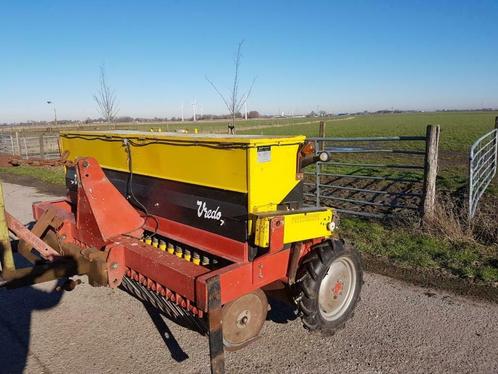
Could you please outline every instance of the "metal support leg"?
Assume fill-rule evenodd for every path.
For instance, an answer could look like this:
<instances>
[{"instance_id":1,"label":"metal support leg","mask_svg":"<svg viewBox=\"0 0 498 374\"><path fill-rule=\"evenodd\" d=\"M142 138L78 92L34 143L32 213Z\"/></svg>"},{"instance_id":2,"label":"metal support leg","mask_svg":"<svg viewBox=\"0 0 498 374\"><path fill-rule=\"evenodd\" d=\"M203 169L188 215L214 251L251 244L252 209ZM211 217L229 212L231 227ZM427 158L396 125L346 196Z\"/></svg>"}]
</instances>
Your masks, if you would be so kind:
<instances>
[{"instance_id":1,"label":"metal support leg","mask_svg":"<svg viewBox=\"0 0 498 374\"><path fill-rule=\"evenodd\" d=\"M224 373L224 354L223 337L222 320L221 297L219 276L215 276L207 280L208 302L208 313L209 335L209 346L210 354L211 374L220 374Z\"/></svg>"},{"instance_id":2,"label":"metal support leg","mask_svg":"<svg viewBox=\"0 0 498 374\"><path fill-rule=\"evenodd\" d=\"M320 186L321 180L320 182L321 167L321 163L319 162L318 161L315 165L315 175L316 195L316 207L320 207L321 202L320 201L320 197L321 191Z\"/></svg>"},{"instance_id":3,"label":"metal support leg","mask_svg":"<svg viewBox=\"0 0 498 374\"><path fill-rule=\"evenodd\" d=\"M3 190L2 184L0 182L0 249L2 252L2 272L5 276L9 272L15 271L15 267L13 255L9 237L9 232L5 212L5 208Z\"/></svg>"}]
</instances>

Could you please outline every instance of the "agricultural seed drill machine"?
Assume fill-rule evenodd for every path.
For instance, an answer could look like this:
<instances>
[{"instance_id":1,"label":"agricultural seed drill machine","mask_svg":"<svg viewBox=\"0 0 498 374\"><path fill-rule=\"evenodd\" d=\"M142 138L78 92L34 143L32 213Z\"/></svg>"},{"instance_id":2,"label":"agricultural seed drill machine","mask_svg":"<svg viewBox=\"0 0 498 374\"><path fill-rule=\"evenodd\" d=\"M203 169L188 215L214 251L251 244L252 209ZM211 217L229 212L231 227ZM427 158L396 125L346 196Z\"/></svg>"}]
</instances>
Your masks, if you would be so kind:
<instances>
[{"instance_id":1,"label":"agricultural seed drill machine","mask_svg":"<svg viewBox=\"0 0 498 374\"><path fill-rule=\"evenodd\" d=\"M240 349L257 337L266 318L268 305L265 289L287 288L290 301L295 304L306 329L331 333L340 328L351 315L359 296L362 280L361 264L357 252L334 235L335 217L332 209L303 207L303 167L330 156L325 152L317 153L303 136L282 137L155 133L129 131L89 132L62 132L60 139L61 151L67 155L66 166L67 196L64 200L34 203L33 208L35 223L30 231L5 211L8 229L20 239L16 250L36 265L27 269L15 269L9 242L4 240L2 276L8 288L60 278L68 279L66 288L73 288L76 283L68 277L87 274L89 285L96 286L121 287L180 323L184 323L209 336L212 372L222 372L224 368L224 350Z\"/></svg>"}]
</instances>

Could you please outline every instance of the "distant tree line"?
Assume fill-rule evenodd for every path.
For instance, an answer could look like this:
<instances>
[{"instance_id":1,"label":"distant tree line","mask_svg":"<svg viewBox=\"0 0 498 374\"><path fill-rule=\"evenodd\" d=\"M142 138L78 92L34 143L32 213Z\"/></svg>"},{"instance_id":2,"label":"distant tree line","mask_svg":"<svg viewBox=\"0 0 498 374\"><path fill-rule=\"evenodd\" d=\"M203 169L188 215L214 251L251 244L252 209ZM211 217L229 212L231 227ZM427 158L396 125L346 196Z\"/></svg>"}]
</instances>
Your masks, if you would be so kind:
<instances>
[{"instance_id":1,"label":"distant tree line","mask_svg":"<svg viewBox=\"0 0 498 374\"><path fill-rule=\"evenodd\" d=\"M312 111L305 115L296 115L296 117L306 117L310 118L317 117L343 116L350 115L358 116L365 115L377 114L418 113L424 111L416 110L398 110L381 110L377 111L343 112L334 114L323 111L316 112ZM149 118L125 116L115 117L113 121L121 123L131 123L135 122L144 123L148 122L152 123L174 121L181 121L181 117L174 116L170 117L157 117ZM67 125L83 123L87 124L96 123L107 123L106 119L102 117L98 118L88 118L85 120L71 120L57 119L57 125ZM31 121L11 123L0 123L0 126L16 125L29 126L52 126L54 121L37 121L31 120ZM480 109L440 109L427 112L479 112L498 111L498 108L484 108ZM220 115L208 114L201 115L197 115L196 120L229 120L233 118L231 114ZM257 111L251 111L247 113L249 119L262 118L272 118L280 116L262 114ZM237 111L236 118L243 118L243 114ZM192 117L184 119L187 121L193 121Z\"/></svg>"},{"instance_id":2,"label":"distant tree line","mask_svg":"<svg viewBox=\"0 0 498 374\"><path fill-rule=\"evenodd\" d=\"M126 116L121 116L113 118L113 122L126 123L133 123L137 122L144 123L151 122L149 123L174 121L181 121L181 117L177 116L167 117L157 117L149 118ZM88 118L82 121L80 120L57 120L58 125L66 125L82 123L88 124L95 123L105 123L110 121L103 117L97 118ZM231 114L220 115L210 114L205 114L201 116L197 114L196 119L199 120L229 120L233 118ZM27 121L25 122L15 123L24 126L52 126L54 121ZM274 116L268 115L262 115L257 111L248 111L248 119L265 118L269 118ZM244 116L241 112L236 113L236 118L243 118ZM184 119L187 121L193 121L192 117ZM1 123L0 125L10 125L7 123Z\"/></svg>"}]
</instances>

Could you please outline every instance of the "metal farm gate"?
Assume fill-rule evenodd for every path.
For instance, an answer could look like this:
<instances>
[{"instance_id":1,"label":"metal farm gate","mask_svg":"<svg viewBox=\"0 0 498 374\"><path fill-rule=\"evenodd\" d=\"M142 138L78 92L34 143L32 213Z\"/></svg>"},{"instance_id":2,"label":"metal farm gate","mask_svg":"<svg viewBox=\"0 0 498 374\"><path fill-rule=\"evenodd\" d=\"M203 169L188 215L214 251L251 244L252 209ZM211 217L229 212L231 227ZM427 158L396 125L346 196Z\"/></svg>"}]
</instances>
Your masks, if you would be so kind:
<instances>
[{"instance_id":1,"label":"metal farm gate","mask_svg":"<svg viewBox=\"0 0 498 374\"><path fill-rule=\"evenodd\" d=\"M0 153L20 156L25 159L35 158L50 159L54 159L60 157L58 138L59 138L58 133L41 134L31 133L28 135L23 134L23 132L16 132L11 134L0 134Z\"/></svg>"},{"instance_id":2,"label":"metal farm gate","mask_svg":"<svg viewBox=\"0 0 498 374\"><path fill-rule=\"evenodd\" d=\"M433 213L435 201L439 135L439 126L428 125L425 136L356 137L316 137L307 139L315 143L316 152L326 150L332 155L328 162L319 162L305 169L305 200L308 205L324 205L333 207L343 214L377 218L383 218L411 210L417 215L422 214L426 219ZM320 133L324 135L324 124L321 122Z\"/></svg>"},{"instance_id":3,"label":"metal farm gate","mask_svg":"<svg viewBox=\"0 0 498 374\"><path fill-rule=\"evenodd\" d=\"M469 220L473 218L475 214L479 200L486 189L489 185L496 174L498 158L498 116L496 119L496 128L478 139L472 146L470 150L469 163L469 207L468 212Z\"/></svg>"}]
</instances>

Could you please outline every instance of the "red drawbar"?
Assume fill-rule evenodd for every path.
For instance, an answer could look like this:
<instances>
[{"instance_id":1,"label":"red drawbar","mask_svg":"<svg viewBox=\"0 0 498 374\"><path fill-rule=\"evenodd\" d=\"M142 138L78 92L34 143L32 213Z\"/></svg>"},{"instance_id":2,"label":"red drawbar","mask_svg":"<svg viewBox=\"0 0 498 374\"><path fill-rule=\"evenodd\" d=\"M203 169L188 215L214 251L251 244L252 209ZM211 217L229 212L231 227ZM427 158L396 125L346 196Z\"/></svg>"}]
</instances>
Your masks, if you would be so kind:
<instances>
[{"instance_id":1,"label":"red drawbar","mask_svg":"<svg viewBox=\"0 0 498 374\"><path fill-rule=\"evenodd\" d=\"M36 249L40 254L43 258L52 260L60 254L56 251L41 239L24 226L21 222L7 212L5 212L5 216L9 230L10 230L16 234L18 238L28 243L30 247Z\"/></svg>"}]
</instances>

